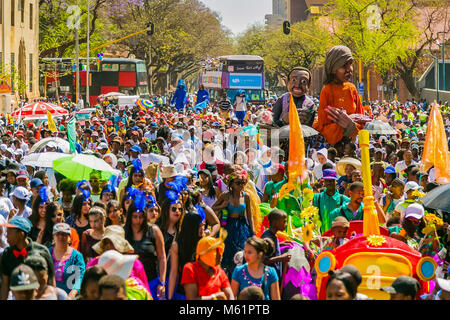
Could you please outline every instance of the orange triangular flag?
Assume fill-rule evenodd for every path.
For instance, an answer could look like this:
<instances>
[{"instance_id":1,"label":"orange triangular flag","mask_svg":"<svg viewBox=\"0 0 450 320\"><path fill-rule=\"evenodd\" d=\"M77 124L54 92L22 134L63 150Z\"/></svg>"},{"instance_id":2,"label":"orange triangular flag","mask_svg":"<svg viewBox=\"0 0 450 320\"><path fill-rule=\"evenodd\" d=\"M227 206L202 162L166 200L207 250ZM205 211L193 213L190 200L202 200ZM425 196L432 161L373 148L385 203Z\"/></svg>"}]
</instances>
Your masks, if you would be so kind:
<instances>
[{"instance_id":1,"label":"orange triangular flag","mask_svg":"<svg viewBox=\"0 0 450 320\"><path fill-rule=\"evenodd\" d=\"M295 182L306 179L308 176L305 160L305 151L304 140L296 105L293 100L292 94L290 94L289 117L289 124L290 128L289 137L289 146L288 169L288 182L282 188L279 193L279 197L281 198L290 192L295 189Z\"/></svg>"},{"instance_id":2,"label":"orange triangular flag","mask_svg":"<svg viewBox=\"0 0 450 320\"><path fill-rule=\"evenodd\" d=\"M435 102L432 107L427 126L427 130L421 164L421 171L424 172L428 171L434 165L435 171L436 181L441 184L450 183L450 154L448 148L447 141L443 119L439 109L439 105Z\"/></svg>"}]
</instances>

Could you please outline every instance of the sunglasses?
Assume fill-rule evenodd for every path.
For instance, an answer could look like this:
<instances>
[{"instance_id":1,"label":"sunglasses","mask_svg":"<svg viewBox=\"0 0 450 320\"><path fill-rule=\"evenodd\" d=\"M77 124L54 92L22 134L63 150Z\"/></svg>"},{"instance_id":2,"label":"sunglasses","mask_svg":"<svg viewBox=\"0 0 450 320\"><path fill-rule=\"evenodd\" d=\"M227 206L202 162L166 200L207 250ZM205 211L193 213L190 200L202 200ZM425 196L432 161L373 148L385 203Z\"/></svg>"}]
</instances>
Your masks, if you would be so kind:
<instances>
[{"instance_id":1,"label":"sunglasses","mask_svg":"<svg viewBox=\"0 0 450 320\"><path fill-rule=\"evenodd\" d=\"M234 182L238 185L245 185L245 181L242 180L238 180Z\"/></svg>"},{"instance_id":2,"label":"sunglasses","mask_svg":"<svg viewBox=\"0 0 450 320\"><path fill-rule=\"evenodd\" d=\"M57 213L59 214L53 214L52 218L54 218L59 217L63 215L62 213Z\"/></svg>"},{"instance_id":3,"label":"sunglasses","mask_svg":"<svg viewBox=\"0 0 450 320\"><path fill-rule=\"evenodd\" d=\"M171 210L173 212L182 211L182 208L180 207L172 207Z\"/></svg>"}]
</instances>

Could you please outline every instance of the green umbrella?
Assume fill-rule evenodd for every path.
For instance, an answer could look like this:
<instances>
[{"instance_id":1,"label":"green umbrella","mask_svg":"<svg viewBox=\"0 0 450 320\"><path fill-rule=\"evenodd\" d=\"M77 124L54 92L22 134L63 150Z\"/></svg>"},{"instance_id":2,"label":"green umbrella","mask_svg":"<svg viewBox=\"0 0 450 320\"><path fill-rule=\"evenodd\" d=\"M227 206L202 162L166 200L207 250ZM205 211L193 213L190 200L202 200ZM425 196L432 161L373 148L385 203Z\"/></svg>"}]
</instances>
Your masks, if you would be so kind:
<instances>
[{"instance_id":1,"label":"green umbrella","mask_svg":"<svg viewBox=\"0 0 450 320\"><path fill-rule=\"evenodd\" d=\"M103 160L93 155L80 154L70 155L72 156L63 157L53 161L53 168L55 171L60 173L69 179L77 181L82 180L89 180L90 176L92 172L96 172L100 174L100 180L108 180L112 175L117 174L117 170L113 169L110 165Z\"/></svg>"}]
</instances>

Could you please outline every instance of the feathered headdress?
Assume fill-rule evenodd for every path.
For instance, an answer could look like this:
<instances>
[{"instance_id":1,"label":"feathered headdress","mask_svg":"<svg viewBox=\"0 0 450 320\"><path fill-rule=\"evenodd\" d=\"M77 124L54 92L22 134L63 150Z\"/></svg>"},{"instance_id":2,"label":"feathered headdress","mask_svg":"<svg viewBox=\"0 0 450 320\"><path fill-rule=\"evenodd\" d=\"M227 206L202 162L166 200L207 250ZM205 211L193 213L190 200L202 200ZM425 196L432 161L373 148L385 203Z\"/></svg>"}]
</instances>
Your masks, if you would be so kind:
<instances>
[{"instance_id":1,"label":"feathered headdress","mask_svg":"<svg viewBox=\"0 0 450 320\"><path fill-rule=\"evenodd\" d=\"M134 203L136 208L136 212L144 212L146 208L147 202L146 194L144 192L140 191L138 191L134 198Z\"/></svg>"},{"instance_id":2,"label":"feathered headdress","mask_svg":"<svg viewBox=\"0 0 450 320\"><path fill-rule=\"evenodd\" d=\"M125 200L134 199L135 196L140 192L139 189L133 187L129 187L127 191L127 196L126 194Z\"/></svg>"},{"instance_id":3,"label":"feathered headdress","mask_svg":"<svg viewBox=\"0 0 450 320\"><path fill-rule=\"evenodd\" d=\"M40 194L41 203L39 204L46 204L48 200L47 189L45 186L42 186L40 189L39 196Z\"/></svg>"},{"instance_id":4,"label":"feathered headdress","mask_svg":"<svg viewBox=\"0 0 450 320\"><path fill-rule=\"evenodd\" d=\"M170 200L170 204L175 204L180 203L179 198L179 193L177 191L173 190L166 190L165 193L166 197Z\"/></svg>"},{"instance_id":5,"label":"feathered headdress","mask_svg":"<svg viewBox=\"0 0 450 320\"><path fill-rule=\"evenodd\" d=\"M91 193L90 194L90 190L86 189L80 189L84 197L84 201L88 201L90 197Z\"/></svg>"},{"instance_id":6,"label":"feathered headdress","mask_svg":"<svg viewBox=\"0 0 450 320\"><path fill-rule=\"evenodd\" d=\"M80 190L81 191L82 191L81 186L85 184L88 184L88 181L86 180L83 180L79 181L76 185L76 189Z\"/></svg>"},{"instance_id":7,"label":"feathered headdress","mask_svg":"<svg viewBox=\"0 0 450 320\"><path fill-rule=\"evenodd\" d=\"M133 168L134 166L135 172L144 172L142 168L142 164L140 160L141 159L134 159L133 158L132 163Z\"/></svg>"},{"instance_id":8,"label":"feathered headdress","mask_svg":"<svg viewBox=\"0 0 450 320\"><path fill-rule=\"evenodd\" d=\"M152 208L157 206L157 204L156 199L152 196L154 195L147 195L147 208Z\"/></svg>"},{"instance_id":9,"label":"feathered headdress","mask_svg":"<svg viewBox=\"0 0 450 320\"><path fill-rule=\"evenodd\" d=\"M110 193L114 193L115 191L114 187L112 185L108 184L107 184L103 190L102 189L101 195L103 195L103 193L110 192Z\"/></svg>"}]
</instances>

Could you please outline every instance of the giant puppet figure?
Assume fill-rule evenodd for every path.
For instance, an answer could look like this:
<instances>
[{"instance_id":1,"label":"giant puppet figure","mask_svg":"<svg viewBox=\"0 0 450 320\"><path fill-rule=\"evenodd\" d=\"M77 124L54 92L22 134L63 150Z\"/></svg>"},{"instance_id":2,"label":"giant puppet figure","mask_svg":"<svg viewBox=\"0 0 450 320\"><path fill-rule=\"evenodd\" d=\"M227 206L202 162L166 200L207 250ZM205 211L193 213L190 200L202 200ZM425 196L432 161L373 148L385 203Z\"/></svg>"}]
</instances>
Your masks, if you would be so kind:
<instances>
[{"instance_id":1,"label":"giant puppet figure","mask_svg":"<svg viewBox=\"0 0 450 320\"><path fill-rule=\"evenodd\" d=\"M171 101L171 105L175 105L176 108L178 112L183 112L185 107L187 103L187 98L186 85L184 80L180 79L177 84L177 88Z\"/></svg>"}]
</instances>

